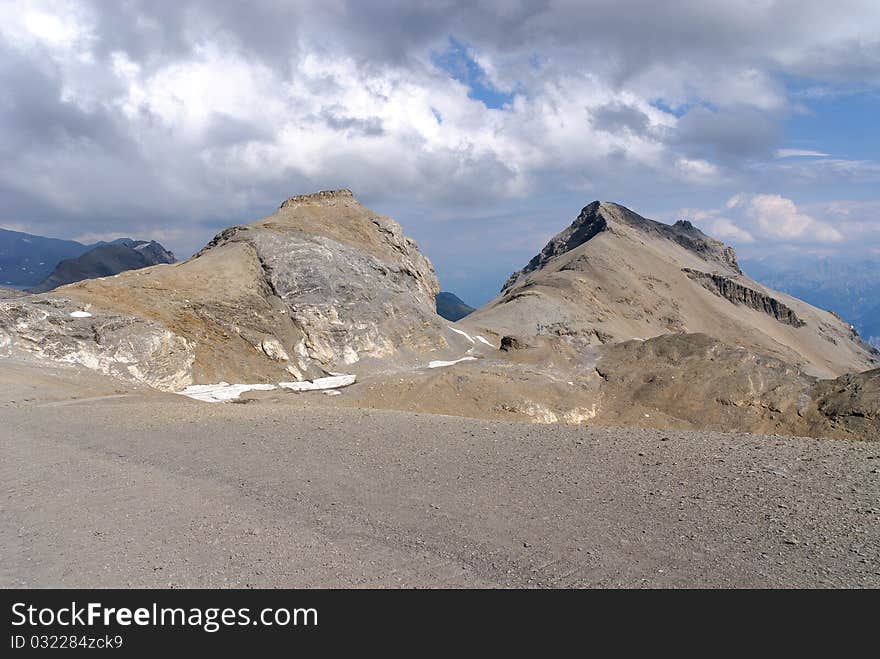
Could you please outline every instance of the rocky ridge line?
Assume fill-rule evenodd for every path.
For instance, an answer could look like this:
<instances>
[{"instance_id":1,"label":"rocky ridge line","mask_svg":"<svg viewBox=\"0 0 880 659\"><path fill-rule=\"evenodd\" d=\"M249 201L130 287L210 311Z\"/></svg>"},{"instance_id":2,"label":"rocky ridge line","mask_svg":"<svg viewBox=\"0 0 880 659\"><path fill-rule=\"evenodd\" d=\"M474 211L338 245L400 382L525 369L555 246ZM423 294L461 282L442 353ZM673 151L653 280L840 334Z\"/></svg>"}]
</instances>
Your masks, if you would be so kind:
<instances>
[{"instance_id":1,"label":"rocky ridge line","mask_svg":"<svg viewBox=\"0 0 880 659\"><path fill-rule=\"evenodd\" d=\"M688 277L698 283L711 292L735 304L740 304L771 316L781 323L797 327L803 327L806 323L789 307L777 299L745 286L728 277L714 273L708 273L689 268L682 268Z\"/></svg>"}]
</instances>

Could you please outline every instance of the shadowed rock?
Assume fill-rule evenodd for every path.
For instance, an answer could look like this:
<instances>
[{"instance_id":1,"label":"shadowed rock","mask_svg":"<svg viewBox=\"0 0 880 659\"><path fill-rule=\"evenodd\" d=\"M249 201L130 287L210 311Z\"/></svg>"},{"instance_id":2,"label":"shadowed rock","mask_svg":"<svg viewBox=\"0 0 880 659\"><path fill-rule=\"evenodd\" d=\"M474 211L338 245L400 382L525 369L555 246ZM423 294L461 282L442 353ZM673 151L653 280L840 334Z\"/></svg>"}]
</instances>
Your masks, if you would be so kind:
<instances>
[{"instance_id":1,"label":"shadowed rock","mask_svg":"<svg viewBox=\"0 0 880 659\"><path fill-rule=\"evenodd\" d=\"M801 327L805 325L793 310L775 298L745 286L728 277L712 273L702 272L688 268L683 268L683 272L707 289L735 304L741 304L771 316L780 322L795 327Z\"/></svg>"}]
</instances>

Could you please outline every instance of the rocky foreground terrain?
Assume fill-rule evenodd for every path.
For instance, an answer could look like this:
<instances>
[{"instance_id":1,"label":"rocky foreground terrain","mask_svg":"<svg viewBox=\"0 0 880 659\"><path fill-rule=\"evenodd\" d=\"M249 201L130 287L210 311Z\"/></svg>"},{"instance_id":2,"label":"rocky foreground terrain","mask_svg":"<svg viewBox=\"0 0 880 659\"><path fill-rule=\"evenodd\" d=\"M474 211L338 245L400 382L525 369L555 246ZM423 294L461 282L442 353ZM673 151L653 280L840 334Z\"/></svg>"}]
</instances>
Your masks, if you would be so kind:
<instances>
[{"instance_id":1,"label":"rocky foreground terrain","mask_svg":"<svg viewBox=\"0 0 880 659\"><path fill-rule=\"evenodd\" d=\"M81 367L48 367L10 360L0 370L0 474L5 488L0 514L0 587L187 587L880 587L880 447L875 443L724 433L532 424L381 410L339 409L320 392L288 396L283 402L213 405L114 381Z\"/></svg>"},{"instance_id":2,"label":"rocky foreground terrain","mask_svg":"<svg viewBox=\"0 0 880 659\"><path fill-rule=\"evenodd\" d=\"M880 355L839 317L756 283L742 273L733 250L685 221L665 226L611 202L592 202L529 263L510 277L495 300L453 324L436 314L437 279L430 263L396 222L362 206L347 189L290 197L268 218L224 230L192 259L72 284L48 294L0 299L0 359L34 360L45 365L77 364L120 380L218 402L244 397L282 403L297 391L323 389L338 408L381 408L543 423L753 432L869 440L880 438Z\"/></svg>"}]
</instances>

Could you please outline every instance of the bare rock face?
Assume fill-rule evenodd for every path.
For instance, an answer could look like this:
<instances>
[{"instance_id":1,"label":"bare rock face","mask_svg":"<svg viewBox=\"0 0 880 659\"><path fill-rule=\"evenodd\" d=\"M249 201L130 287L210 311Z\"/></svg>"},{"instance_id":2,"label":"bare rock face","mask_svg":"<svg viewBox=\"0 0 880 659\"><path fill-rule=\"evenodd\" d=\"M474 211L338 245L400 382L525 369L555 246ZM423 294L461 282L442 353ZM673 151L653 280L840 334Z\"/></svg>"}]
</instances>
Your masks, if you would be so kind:
<instances>
[{"instance_id":1,"label":"bare rock face","mask_svg":"<svg viewBox=\"0 0 880 659\"><path fill-rule=\"evenodd\" d=\"M186 262L148 268L66 286L48 295L0 304L0 328L10 345L44 359L76 361L113 374L173 390L192 383L235 382L271 382L310 379L350 368L364 358L393 359L445 347L441 320L433 311L438 285L432 266L397 223L360 205L346 189L289 198L276 213L252 224L232 227L221 232L195 257ZM73 325L65 315L39 312L37 304L56 304L66 308L88 308L91 316ZM58 350L44 350L34 332L41 332ZM118 326L124 351L105 331ZM189 370L172 368L184 353L189 361ZM16 319L27 315L26 330ZM116 368L114 358L128 366Z\"/></svg>"},{"instance_id":2,"label":"bare rock face","mask_svg":"<svg viewBox=\"0 0 880 659\"><path fill-rule=\"evenodd\" d=\"M798 419L808 409L815 380L795 367L776 359L755 354L741 347L729 346L703 334L663 335L646 341L631 341L603 347L597 369L603 380L602 414L609 422L642 424L658 414L694 427L722 430L737 429L766 433L784 431L790 434L805 434L806 425Z\"/></svg>"},{"instance_id":3,"label":"bare rock face","mask_svg":"<svg viewBox=\"0 0 880 659\"><path fill-rule=\"evenodd\" d=\"M444 345L434 307L434 298L439 289L433 267L395 221L367 210L357 202L347 189L293 197L284 202L276 214L257 223L227 230L217 236L196 258L231 245L242 243L253 247L272 295L281 301L289 318L303 336L298 344L285 346L289 353L327 369L354 364L364 357L385 358L405 349L420 352Z\"/></svg>"},{"instance_id":4,"label":"bare rock face","mask_svg":"<svg viewBox=\"0 0 880 659\"><path fill-rule=\"evenodd\" d=\"M643 342L631 341L602 349L597 369L603 379L598 419L607 423L681 427L869 440L880 440L880 369L857 374L847 374L835 379L817 379L782 361L752 353L740 347L728 346L704 334L660 336Z\"/></svg>"},{"instance_id":5,"label":"bare rock face","mask_svg":"<svg viewBox=\"0 0 880 659\"><path fill-rule=\"evenodd\" d=\"M173 390L186 386L191 379L193 358L192 346L184 339L174 334L158 323L120 314L101 314L99 318L66 299L41 296L30 298L20 298L0 305L0 356L26 356L63 363L80 365L119 379L141 382L162 390Z\"/></svg>"},{"instance_id":6,"label":"bare rock face","mask_svg":"<svg viewBox=\"0 0 880 659\"><path fill-rule=\"evenodd\" d=\"M479 360L458 363L442 369L418 371L404 380L398 372L351 393L347 404L530 422L746 432L880 441L880 369L859 374L848 374L832 380L816 378L783 361L755 353L740 346L730 346L704 334L666 334L643 341L634 340L576 351L563 342L543 339L529 346L518 344L514 337L504 337L500 350Z\"/></svg>"}]
</instances>

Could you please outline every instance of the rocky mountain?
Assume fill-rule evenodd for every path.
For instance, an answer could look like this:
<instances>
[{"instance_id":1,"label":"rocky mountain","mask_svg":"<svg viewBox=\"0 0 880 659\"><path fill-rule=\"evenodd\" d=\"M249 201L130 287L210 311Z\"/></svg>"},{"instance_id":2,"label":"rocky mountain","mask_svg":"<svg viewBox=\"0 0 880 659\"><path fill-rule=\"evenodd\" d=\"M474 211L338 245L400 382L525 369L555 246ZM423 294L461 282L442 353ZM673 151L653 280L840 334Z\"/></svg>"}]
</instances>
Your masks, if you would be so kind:
<instances>
[{"instance_id":1,"label":"rocky mountain","mask_svg":"<svg viewBox=\"0 0 880 659\"><path fill-rule=\"evenodd\" d=\"M50 294L0 303L0 348L14 349L45 358L81 364L172 391L193 383L240 382L272 382L308 379L362 367L361 362L386 364L418 359L423 352L436 351L441 359L461 337L448 329L435 312L434 299L439 289L432 265L395 222L360 205L346 189L288 198L269 218L224 230L193 258L181 263L125 272L111 278L82 281Z\"/></svg>"},{"instance_id":2,"label":"rocky mountain","mask_svg":"<svg viewBox=\"0 0 880 659\"><path fill-rule=\"evenodd\" d=\"M559 338L581 349L636 339L643 340L669 333L704 333L730 345L743 347L801 368L806 373L825 378L876 367L878 355L836 316L793 297L762 286L741 272L733 249L709 237L685 220L669 226L642 217L621 205L597 201L586 206L568 228L556 236L523 269L510 276L498 297L463 321L467 326L498 336Z\"/></svg>"},{"instance_id":3,"label":"rocky mountain","mask_svg":"<svg viewBox=\"0 0 880 659\"><path fill-rule=\"evenodd\" d=\"M67 284L87 279L110 276L129 270L135 270L159 264L170 264L176 262L175 256L156 241L137 241L129 239L123 239L110 243L102 244L77 257L61 261L46 279L30 290L34 292L45 292Z\"/></svg>"},{"instance_id":4,"label":"rocky mountain","mask_svg":"<svg viewBox=\"0 0 880 659\"><path fill-rule=\"evenodd\" d=\"M76 241L49 238L0 228L0 285L18 288L25 288L38 285L50 274L58 263L65 259L76 258L91 248Z\"/></svg>"},{"instance_id":5,"label":"rocky mountain","mask_svg":"<svg viewBox=\"0 0 880 659\"><path fill-rule=\"evenodd\" d=\"M777 257L772 259L744 261L742 268L758 281L824 309L835 312L846 322L852 323L861 336L880 349L880 258L868 259L855 259L843 257L824 257L820 258L800 257Z\"/></svg>"},{"instance_id":6,"label":"rocky mountain","mask_svg":"<svg viewBox=\"0 0 880 659\"><path fill-rule=\"evenodd\" d=\"M49 293L0 299L0 356L68 363L173 392L197 383L199 395L223 401L249 390L252 397L281 401L293 391L320 390L318 380L349 384L342 396L310 398L318 404L402 409L486 418L529 420L542 423L593 424L743 431L870 439L880 438L880 356L835 315L758 284L741 272L733 250L684 221L671 226L655 222L614 203L594 202L505 284L498 298L452 325L434 312L438 286L432 266L397 223L362 206L347 189L290 197L268 218L223 230L189 261L124 272L114 277L77 282Z\"/></svg>"},{"instance_id":7,"label":"rocky mountain","mask_svg":"<svg viewBox=\"0 0 880 659\"><path fill-rule=\"evenodd\" d=\"M463 318L473 312L475 308L468 305L454 294L450 292L439 292L436 297L436 306L437 312L441 317L454 322Z\"/></svg>"}]
</instances>

